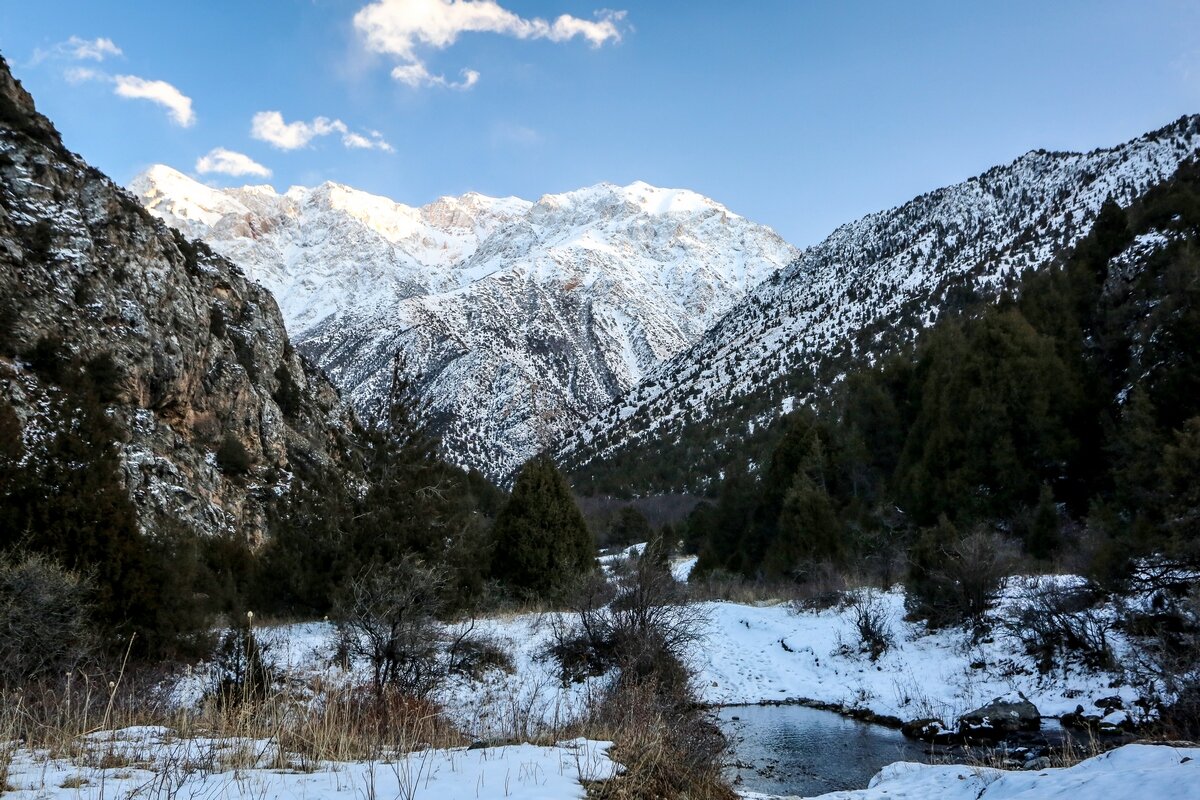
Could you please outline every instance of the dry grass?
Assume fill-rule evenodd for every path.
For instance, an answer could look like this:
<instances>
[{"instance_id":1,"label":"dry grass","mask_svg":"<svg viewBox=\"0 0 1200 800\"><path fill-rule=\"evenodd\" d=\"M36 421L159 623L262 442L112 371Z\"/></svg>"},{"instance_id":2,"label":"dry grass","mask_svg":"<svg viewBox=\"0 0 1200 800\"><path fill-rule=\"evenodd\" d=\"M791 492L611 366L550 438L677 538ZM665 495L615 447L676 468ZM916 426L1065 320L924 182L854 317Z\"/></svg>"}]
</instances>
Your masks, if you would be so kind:
<instances>
[{"instance_id":1,"label":"dry grass","mask_svg":"<svg viewBox=\"0 0 1200 800\"><path fill-rule=\"evenodd\" d=\"M1041 768L1067 768L1106 752L1116 746L1118 742L1105 742L1090 734L1086 742L1077 741L1073 736L1065 736L1060 746L1049 748L1045 756L1047 762L1041 762ZM1014 764L1012 757L1006 750L995 748L972 748L965 751L966 755L964 763L972 767L1010 770L1019 765Z\"/></svg>"},{"instance_id":2,"label":"dry grass","mask_svg":"<svg viewBox=\"0 0 1200 800\"><path fill-rule=\"evenodd\" d=\"M436 705L391 693L378 694L363 686L326 688L318 703L309 696L281 688L243 703L213 698L193 710L181 710L155 698L140 681L128 682L76 676L60 689L27 689L0 696L0 786L6 785L11 764L18 750L75 763L85 770L79 777L88 780L87 770L102 771L139 766L216 773L258 767L312 771L334 762L383 759L427 747L451 747L467 744L465 737L447 721ZM145 739L98 735L103 732L142 726L165 732Z\"/></svg>"},{"instance_id":3,"label":"dry grass","mask_svg":"<svg viewBox=\"0 0 1200 800\"><path fill-rule=\"evenodd\" d=\"M101 786L117 770L145 769L153 773L154 791L168 793L194 775L238 774L253 768L310 772L329 768L339 762L398 763L397 755L435 748L459 747L469 743L434 704L395 694L379 696L368 686L323 688L320 703L280 690L246 703L212 700L191 711L173 710L147 693L142 681L108 681L94 677L74 680L71 692L39 691L31 703L25 692L0 699L0 780L4 782L19 739L22 752L71 762L78 769L64 780L63 788ZM637 800L680 796L697 800L730 800L734 797L722 775L719 755L724 747L719 733L699 711L663 702L657 690L639 685L605 695L587 718L538 727L529 716L513 708L511 740L546 745L577 737L616 742L610 755L626 768L618 778L586 782L588 796L597 800ZM135 726L152 726L150 734L124 737L118 731Z\"/></svg>"},{"instance_id":4,"label":"dry grass","mask_svg":"<svg viewBox=\"0 0 1200 800\"><path fill-rule=\"evenodd\" d=\"M614 741L611 757L624 767L624 771L612 780L587 784L588 796L594 800L654 800L658 798L686 798L690 800L732 800L736 797L722 773L722 757L726 743L719 730L703 711L664 699L662 687L649 682L631 686L616 687L600 704L578 734L593 739Z\"/></svg>"}]
</instances>

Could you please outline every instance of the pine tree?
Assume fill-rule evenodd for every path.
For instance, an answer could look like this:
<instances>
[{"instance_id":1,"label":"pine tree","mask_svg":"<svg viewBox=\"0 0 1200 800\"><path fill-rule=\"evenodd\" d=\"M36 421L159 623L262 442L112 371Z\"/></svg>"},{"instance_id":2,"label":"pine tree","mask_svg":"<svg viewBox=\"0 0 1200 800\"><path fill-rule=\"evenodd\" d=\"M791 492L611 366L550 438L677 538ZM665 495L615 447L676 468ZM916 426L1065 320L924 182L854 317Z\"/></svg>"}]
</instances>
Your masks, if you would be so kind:
<instances>
[{"instance_id":1,"label":"pine tree","mask_svg":"<svg viewBox=\"0 0 1200 800\"><path fill-rule=\"evenodd\" d=\"M43 422L46 432L17 464L0 453L2 480L0 518L0 551L20 547L52 556L65 567L87 576L94 587L95 620L120 638L135 637L135 652L142 654L173 654L194 641L194 635L205 628L204 607L196 601L200 577L194 542L178 531L162 529L153 536L142 535L134 507L120 479L120 461L113 443L118 435L98 396L95 385L81 365L63 358L61 349L48 342L40 348L42 377L58 384L46 389ZM13 422L10 413L0 412L0 449L11 450Z\"/></svg>"},{"instance_id":2,"label":"pine tree","mask_svg":"<svg viewBox=\"0 0 1200 800\"><path fill-rule=\"evenodd\" d=\"M1062 545L1061 528L1058 509L1051 488L1044 483L1040 492L1038 503L1034 510L1033 517L1027 533L1025 545L1027 553L1036 559L1045 560L1050 558L1059 551Z\"/></svg>"},{"instance_id":3,"label":"pine tree","mask_svg":"<svg viewBox=\"0 0 1200 800\"><path fill-rule=\"evenodd\" d=\"M352 525L351 544L357 564L391 564L408 555L420 556L426 563L450 566L453 570L448 586L457 595L449 605L456 606L482 589L482 578L488 568L480 514L475 513L474 494L467 475L439 458L439 439L431 432L429 403L420 394L399 353L394 358L391 390L380 421L364 432L364 471L369 487Z\"/></svg>"},{"instance_id":4,"label":"pine tree","mask_svg":"<svg viewBox=\"0 0 1200 800\"><path fill-rule=\"evenodd\" d=\"M649 541L652 534L651 526L642 513L632 506L624 506L617 513L609 527L608 536L608 544L620 546Z\"/></svg>"},{"instance_id":5,"label":"pine tree","mask_svg":"<svg viewBox=\"0 0 1200 800\"><path fill-rule=\"evenodd\" d=\"M595 568L595 546L583 517L575 503L569 487L551 458L540 454L527 462L518 473L511 496L497 517L493 530L494 551L492 561L492 574L508 585L514 592L554 601L563 599L579 577Z\"/></svg>"},{"instance_id":6,"label":"pine tree","mask_svg":"<svg viewBox=\"0 0 1200 800\"><path fill-rule=\"evenodd\" d=\"M786 495L778 526L778 532L767 552L764 564L768 572L777 575L795 575L799 569L817 562L841 560L845 549L845 530L828 495L822 487L811 480L807 474L802 472L797 475L792 488Z\"/></svg>"},{"instance_id":7,"label":"pine tree","mask_svg":"<svg viewBox=\"0 0 1200 800\"><path fill-rule=\"evenodd\" d=\"M1200 461L1200 416L1188 420L1180 430L1176 431L1174 439L1164 450L1161 474L1168 496L1167 514L1171 548L1175 555L1187 559L1195 564L1200 564Z\"/></svg>"}]
</instances>

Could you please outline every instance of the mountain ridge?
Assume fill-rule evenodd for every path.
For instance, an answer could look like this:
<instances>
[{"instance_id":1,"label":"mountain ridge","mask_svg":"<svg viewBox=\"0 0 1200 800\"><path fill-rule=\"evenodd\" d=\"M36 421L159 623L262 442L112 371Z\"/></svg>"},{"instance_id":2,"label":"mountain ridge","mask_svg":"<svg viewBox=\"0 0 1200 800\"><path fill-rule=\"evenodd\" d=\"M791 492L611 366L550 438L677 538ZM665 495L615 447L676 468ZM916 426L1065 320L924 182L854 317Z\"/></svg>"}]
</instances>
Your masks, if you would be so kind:
<instances>
[{"instance_id":1,"label":"mountain ridge","mask_svg":"<svg viewBox=\"0 0 1200 800\"><path fill-rule=\"evenodd\" d=\"M123 486L135 506L143 532L180 525L204 535L231 534L253 543L265 536L271 496L287 490L293 474L302 469L340 471L346 457L345 439L353 424L332 384L292 349L274 298L231 263L154 219L133 197L69 150L0 57L0 294L5 352L0 353L0 399L13 408L25 445L36 450L57 433L48 414L60 392L52 373L73 363L102 366L109 397L103 410L114 427ZM236 457L222 459L222 449Z\"/></svg>"},{"instance_id":2,"label":"mountain ridge","mask_svg":"<svg viewBox=\"0 0 1200 800\"><path fill-rule=\"evenodd\" d=\"M393 357L398 351L431 409L449 457L500 480L639 381L656 364L690 344L752 287L791 261L799 252L771 231L694 192L635 182L624 187L606 183L528 201L471 194L441 198L418 209L329 182L313 189L294 186L282 194L259 186L215 191L161 165L136 178L131 187L153 213L234 260L275 294L299 349L327 371L355 407L370 415L385 395Z\"/></svg>"},{"instance_id":3,"label":"mountain ridge","mask_svg":"<svg viewBox=\"0 0 1200 800\"><path fill-rule=\"evenodd\" d=\"M600 481L608 491L634 491L632 485L621 486L621 473L648 461L664 465L670 476L657 479L654 490L704 490L723 467L712 454L727 438L747 436L838 378L837 361L849 357L874 358L909 340L943 313L979 296L998 297L1023 270L1041 266L1085 235L1105 198L1112 196L1123 205L1173 173L1180 163L1200 151L1200 116L1190 116L1124 143L1083 154L1035 150L960 183L924 193L909 202L841 225L822 242L805 249L797 260L762 283L687 350L666 361L621 400L579 428L556 452L584 481L595 484L599 473L612 476Z\"/></svg>"}]
</instances>

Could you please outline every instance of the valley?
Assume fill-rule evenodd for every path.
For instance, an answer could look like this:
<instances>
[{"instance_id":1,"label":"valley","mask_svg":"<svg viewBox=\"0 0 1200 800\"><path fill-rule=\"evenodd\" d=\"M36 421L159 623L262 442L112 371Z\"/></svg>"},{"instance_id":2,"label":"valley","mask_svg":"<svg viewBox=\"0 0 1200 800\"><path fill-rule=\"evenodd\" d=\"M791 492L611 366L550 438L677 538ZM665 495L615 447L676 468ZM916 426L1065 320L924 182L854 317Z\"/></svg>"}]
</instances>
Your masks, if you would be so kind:
<instances>
[{"instance_id":1,"label":"valley","mask_svg":"<svg viewBox=\"0 0 1200 800\"><path fill-rule=\"evenodd\" d=\"M822 4L769 4L772 13L703 2L678 9L536 14L498 0L373 0L288 7L111 9L64 0L64 12L0 8L0 740L0 795L22 798L452 798L552 800L865 800L872 798L1192 797L1200 761L1200 125L1193 94L1142 104L1182 68L1143 40L1168 14L1107 8L1133 46L1086 15L1067 26L1044 9L955 11L1022 22L949 37L922 4L851 23L863 46L848 44ZM1073 44L1077 27L1132 58L1133 95L1106 59ZM1066 53L1077 66L1022 81L1015 73ZM903 38L925 54L875 58ZM934 46L979 40L967 59ZM1037 17L1056 45L1040 43L1023 16ZM984 126L974 105L995 99ZM891 71L914 80L880 88Z\"/></svg>"}]
</instances>

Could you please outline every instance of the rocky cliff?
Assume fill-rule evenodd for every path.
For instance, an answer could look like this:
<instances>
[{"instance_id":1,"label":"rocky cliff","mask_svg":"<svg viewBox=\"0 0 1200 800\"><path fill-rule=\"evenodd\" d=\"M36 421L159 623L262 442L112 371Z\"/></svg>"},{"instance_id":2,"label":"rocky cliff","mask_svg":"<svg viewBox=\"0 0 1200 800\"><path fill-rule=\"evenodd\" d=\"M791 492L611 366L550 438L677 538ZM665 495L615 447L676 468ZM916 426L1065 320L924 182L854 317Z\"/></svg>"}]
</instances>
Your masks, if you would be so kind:
<instances>
[{"instance_id":1,"label":"rocky cliff","mask_svg":"<svg viewBox=\"0 0 1200 800\"><path fill-rule=\"evenodd\" d=\"M268 498L285 490L298 466L330 465L341 460L350 421L333 386L292 349L274 298L231 263L154 219L134 198L64 147L60 136L0 58L0 302L3 306L5 351L0 357L0 392L15 407L26 437L36 436L48 387L23 358L40 341L57 341L70 356L84 362L111 353L116 383L110 414L117 426L124 481L147 531L168 517L206 534L230 532L256 539L264 534ZM235 470L216 455L223 448L238 453Z\"/></svg>"}]
</instances>

